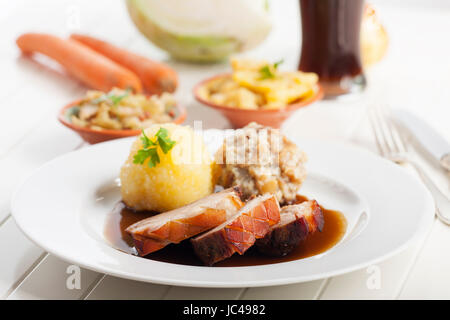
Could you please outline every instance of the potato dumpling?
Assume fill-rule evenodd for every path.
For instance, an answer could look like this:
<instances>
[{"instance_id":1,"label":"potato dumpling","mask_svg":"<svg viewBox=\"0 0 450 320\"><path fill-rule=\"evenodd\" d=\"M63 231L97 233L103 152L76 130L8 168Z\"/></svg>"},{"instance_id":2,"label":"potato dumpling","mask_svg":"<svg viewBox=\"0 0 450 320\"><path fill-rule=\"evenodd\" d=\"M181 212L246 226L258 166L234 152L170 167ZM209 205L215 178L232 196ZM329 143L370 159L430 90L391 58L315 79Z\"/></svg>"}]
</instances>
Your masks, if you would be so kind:
<instances>
[{"instance_id":1,"label":"potato dumpling","mask_svg":"<svg viewBox=\"0 0 450 320\"><path fill-rule=\"evenodd\" d=\"M189 127L172 124L165 124L161 125L153 125L145 130L145 135L154 142L158 142L155 136L161 128L166 129L171 140L176 144L165 154L158 145L157 150L160 162L152 167L148 166L150 159L146 159L143 164L134 163L134 157L144 146L140 136L133 144L129 155L120 172L122 198L126 205L136 210L149 210L162 212L178 208L208 195L213 192L214 185L213 178L213 162L203 142L202 138Z\"/></svg>"}]
</instances>

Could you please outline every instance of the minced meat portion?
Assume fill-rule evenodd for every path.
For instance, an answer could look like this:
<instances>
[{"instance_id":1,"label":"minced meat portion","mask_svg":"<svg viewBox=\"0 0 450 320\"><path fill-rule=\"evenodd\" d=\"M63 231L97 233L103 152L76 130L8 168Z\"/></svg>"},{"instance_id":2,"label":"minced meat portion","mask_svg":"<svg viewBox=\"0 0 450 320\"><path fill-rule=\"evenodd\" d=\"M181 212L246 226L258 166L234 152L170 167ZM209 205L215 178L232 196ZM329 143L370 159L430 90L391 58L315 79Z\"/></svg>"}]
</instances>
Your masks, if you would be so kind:
<instances>
[{"instance_id":1,"label":"minced meat portion","mask_svg":"<svg viewBox=\"0 0 450 320\"><path fill-rule=\"evenodd\" d=\"M215 156L218 169L218 183L226 188L239 185L245 198L268 193L275 194L281 205L294 201L297 193L306 176L306 171L304 165L307 159L306 154L277 130L269 127L265 127L253 122L243 128L236 130L234 135L227 137Z\"/></svg>"}]
</instances>

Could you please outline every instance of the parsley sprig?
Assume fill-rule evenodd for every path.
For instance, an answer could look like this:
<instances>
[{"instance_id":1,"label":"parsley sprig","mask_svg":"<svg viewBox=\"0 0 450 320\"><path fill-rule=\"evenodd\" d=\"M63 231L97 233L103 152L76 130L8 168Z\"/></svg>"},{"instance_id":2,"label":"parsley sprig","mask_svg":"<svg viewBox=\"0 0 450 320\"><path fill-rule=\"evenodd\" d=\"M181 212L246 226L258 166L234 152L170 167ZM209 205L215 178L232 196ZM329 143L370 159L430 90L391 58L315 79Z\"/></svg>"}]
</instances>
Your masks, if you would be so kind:
<instances>
[{"instance_id":1,"label":"parsley sprig","mask_svg":"<svg viewBox=\"0 0 450 320\"><path fill-rule=\"evenodd\" d=\"M277 62L276 62L272 65L266 65L260 68L259 71L261 76L260 78L261 80L275 78L276 76L276 74L275 73L279 65L283 63L284 61L285 60L281 60Z\"/></svg>"},{"instance_id":2,"label":"parsley sprig","mask_svg":"<svg viewBox=\"0 0 450 320\"><path fill-rule=\"evenodd\" d=\"M148 138L143 129L141 139L142 143L142 148L135 154L133 159L133 163L138 164L144 164L147 158L149 160L147 164L149 168L153 168L160 163L160 158L157 151L158 145L164 154L166 154L171 150L176 143L176 141L171 140L168 136L168 131L164 128L160 128L155 136L156 140L155 142Z\"/></svg>"},{"instance_id":3,"label":"parsley sprig","mask_svg":"<svg viewBox=\"0 0 450 320\"><path fill-rule=\"evenodd\" d=\"M92 100L93 105L94 104L98 104L102 102L108 101L108 100L112 102L113 106L117 106L121 100L130 95L131 89L127 88L124 93L120 95L117 95L112 92L111 92L104 94L97 98Z\"/></svg>"}]
</instances>

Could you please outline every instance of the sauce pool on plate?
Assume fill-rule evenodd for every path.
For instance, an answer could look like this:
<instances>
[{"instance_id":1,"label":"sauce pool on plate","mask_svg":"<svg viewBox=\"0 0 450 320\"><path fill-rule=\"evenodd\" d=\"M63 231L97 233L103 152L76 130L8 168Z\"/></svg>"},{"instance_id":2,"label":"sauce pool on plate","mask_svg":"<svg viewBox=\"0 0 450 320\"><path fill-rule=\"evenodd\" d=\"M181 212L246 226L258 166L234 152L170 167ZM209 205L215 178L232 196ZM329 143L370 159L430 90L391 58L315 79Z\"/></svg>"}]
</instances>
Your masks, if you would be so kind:
<instances>
[{"instance_id":1,"label":"sauce pool on plate","mask_svg":"<svg viewBox=\"0 0 450 320\"><path fill-rule=\"evenodd\" d=\"M274 257L262 255L253 247L248 250L243 256L235 254L229 258L222 261L213 266L218 267L250 266L271 264L292 261L309 257L322 253L329 249L338 243L346 232L347 224L345 217L341 212L321 207L323 211L324 219L324 227L322 232L317 232L309 236L288 255L281 257ZM136 254L133 244L133 238L124 230L130 225L136 222L156 214L155 212L137 212L131 209L127 208L123 202L118 202L107 219L104 234L107 240L114 248L130 254ZM158 261L185 265L202 266L201 262L195 255L188 239L178 244L172 244L160 250L146 256L147 259ZM300 203L309 199L298 195L296 203Z\"/></svg>"}]
</instances>

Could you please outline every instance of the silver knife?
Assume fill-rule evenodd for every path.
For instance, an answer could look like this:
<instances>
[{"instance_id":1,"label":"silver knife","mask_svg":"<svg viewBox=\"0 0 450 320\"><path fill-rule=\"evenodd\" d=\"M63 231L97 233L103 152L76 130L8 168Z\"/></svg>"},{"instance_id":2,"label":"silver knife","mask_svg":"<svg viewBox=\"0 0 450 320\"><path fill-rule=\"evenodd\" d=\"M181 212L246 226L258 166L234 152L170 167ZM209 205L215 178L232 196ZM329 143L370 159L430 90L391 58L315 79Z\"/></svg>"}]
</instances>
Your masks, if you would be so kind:
<instances>
[{"instance_id":1,"label":"silver knife","mask_svg":"<svg viewBox=\"0 0 450 320\"><path fill-rule=\"evenodd\" d=\"M431 126L408 111L400 109L393 109L392 112L395 118L402 126L406 127L421 145L440 163L443 168L450 171L450 144L434 130Z\"/></svg>"}]
</instances>

